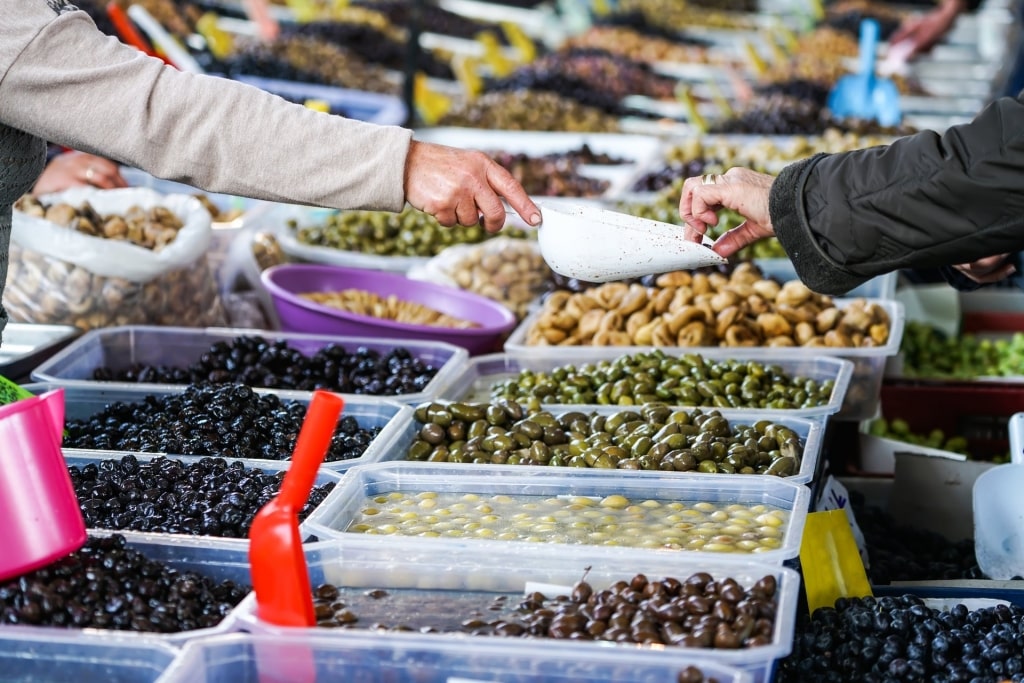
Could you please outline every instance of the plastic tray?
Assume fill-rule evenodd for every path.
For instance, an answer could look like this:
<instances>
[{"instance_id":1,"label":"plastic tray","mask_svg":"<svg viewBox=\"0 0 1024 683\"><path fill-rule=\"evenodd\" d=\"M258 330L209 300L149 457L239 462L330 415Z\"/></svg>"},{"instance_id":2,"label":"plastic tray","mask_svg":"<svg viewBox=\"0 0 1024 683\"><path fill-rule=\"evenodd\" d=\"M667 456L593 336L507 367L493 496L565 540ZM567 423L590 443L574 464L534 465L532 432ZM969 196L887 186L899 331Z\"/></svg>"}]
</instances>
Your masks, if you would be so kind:
<instances>
[{"instance_id":1,"label":"plastic tray","mask_svg":"<svg viewBox=\"0 0 1024 683\"><path fill-rule=\"evenodd\" d=\"M566 360L559 358L548 358L538 355L527 357L504 354L491 354L472 358L441 394L439 398L455 401L488 401L490 397L490 388L494 382L514 377L524 370L547 372L566 365ZM840 410L852 374L853 364L849 361L832 357L812 356L798 359L790 357L776 359L762 357L759 361L766 364L777 365L791 377L799 376L820 382L834 379L835 385L829 403L819 407L788 410L766 410L755 408L739 408L731 410L759 414L767 412L796 417L820 416L834 414ZM743 350L716 349L712 352L701 354L708 359L746 359ZM668 355L684 355L686 349L661 349ZM577 404L563 406L567 410L579 408Z\"/></svg>"},{"instance_id":2,"label":"plastic tray","mask_svg":"<svg viewBox=\"0 0 1024 683\"><path fill-rule=\"evenodd\" d=\"M871 279L846 293L843 298L894 299L898 277L897 272L891 272ZM799 279L793 262L787 258L766 258L764 259L754 259L754 262L765 276L773 278L783 282Z\"/></svg>"},{"instance_id":3,"label":"plastic tray","mask_svg":"<svg viewBox=\"0 0 1024 683\"><path fill-rule=\"evenodd\" d=\"M331 113L341 115L345 117L382 125L404 125L407 117L407 108L400 98L390 95L331 86L244 75L238 75L234 80L256 87L289 100L302 103L308 100L317 100L325 102L329 105Z\"/></svg>"},{"instance_id":4,"label":"plastic tray","mask_svg":"<svg viewBox=\"0 0 1024 683\"><path fill-rule=\"evenodd\" d=\"M800 468L797 473L783 479L796 483L808 483L814 478L823 446L823 437L826 415L794 416L789 412L775 411L757 411L737 409L717 409L731 424L751 424L762 419L767 419L792 429L799 437L804 446ZM421 424L414 419L407 423L399 435L390 445L379 462L392 461L405 461L409 447L417 437ZM622 410L634 410L635 406L574 405L552 405L543 406L557 416L569 411L595 412L605 415L611 415ZM519 470L524 468L569 473L576 468L515 465L484 465L484 467ZM608 476L631 477L640 470L608 470L596 469L595 472L606 472ZM760 478L773 475L756 475L741 474L716 476ZM652 471L648 473L671 477L678 476L675 472ZM701 476L701 473L689 473L681 476ZM435 463L442 466L450 463Z\"/></svg>"},{"instance_id":5,"label":"plastic tray","mask_svg":"<svg viewBox=\"0 0 1024 683\"><path fill-rule=\"evenodd\" d=\"M199 540L214 540L226 547L240 546L244 548L248 546L248 538L239 538L217 537L206 535L197 535L144 532L128 530L97 528L88 529L90 536L114 533L122 535L129 541L156 543L161 542L165 543L184 538L193 538ZM113 453L109 451L84 451L76 449L68 449L64 456L68 467L76 466L80 468L89 464L95 464L112 459L117 460L128 453ZM241 462L248 470L258 468L267 473L275 473L287 471L289 463L285 462L261 461L229 458L221 458L228 463ZM340 481L340 474L326 469L320 469L315 480L315 485L336 484ZM174 459L189 464L197 463L207 456L174 456ZM131 453L142 463L148 463L160 456L152 454ZM305 531L305 519L300 525L300 530ZM304 532L303 537L308 538L309 534Z\"/></svg>"},{"instance_id":6,"label":"plastic tray","mask_svg":"<svg viewBox=\"0 0 1024 683\"><path fill-rule=\"evenodd\" d=\"M282 340L309 357L328 344L339 344L351 352L361 346L383 353L400 346L408 349L413 356L438 368L438 372L421 392L374 397L406 403L417 403L437 396L451 383L468 356L466 349L441 342L417 341L388 341L375 338L301 334L275 331L226 328L209 328L205 329L151 326L125 326L92 330L36 369L31 375L35 381L56 381L68 386L128 386L154 390L164 389L171 385L146 383L100 383L92 379L93 371L104 366L122 370L135 363L184 367L195 362L215 343L229 341L241 336L260 336L269 340ZM343 394L348 399L364 399L367 395ZM299 396L308 392L291 392Z\"/></svg>"},{"instance_id":7,"label":"plastic tray","mask_svg":"<svg viewBox=\"0 0 1024 683\"><path fill-rule=\"evenodd\" d=\"M351 251L343 249L305 244L297 239L294 231L288 227L287 221L296 221L299 227L324 223L327 217L336 212L332 210L285 204L275 204L267 211L261 214L253 223L257 229L268 231L276 237L282 249L288 256L303 262L404 273L414 267L424 265L430 257L408 256L383 256Z\"/></svg>"},{"instance_id":8,"label":"plastic tray","mask_svg":"<svg viewBox=\"0 0 1024 683\"><path fill-rule=\"evenodd\" d=\"M691 663L733 667L744 670L759 682L769 680L773 662L790 654L801 582L795 570L758 562L733 562L663 556L650 559L624 558L612 560L583 552L547 553L534 550L476 554L410 554L395 546L372 549L358 542L341 541L308 546L306 554L313 587L327 582L340 587L410 591L416 596L474 592L508 594L512 600L523 595L527 582L571 586L583 577L597 591L642 572L653 581L669 576L682 580L701 570L720 580L730 576L746 588L768 574L777 578L777 606L772 643L763 647L732 650L673 647L621 646L599 641L576 641L541 638L483 638L460 634L425 634L370 631L361 621L346 629L282 629L262 622L255 616L255 603L251 596L238 607L238 624L243 630L280 637L290 635L312 638L320 632L333 642L348 642L351 636L376 637L379 641L416 648L452 648L452 653L469 654L480 661L505 657L555 658L592 663L601 656L611 657L607 662L625 665L624 657L644 666L676 664L680 668ZM414 614L402 614L400 604L393 619L435 616L449 622L453 619L449 612L431 614L428 606ZM619 668L619 680L635 680ZM593 671L598 680L603 680L599 670ZM589 680L588 676L578 675L577 680ZM662 681L675 681L674 675Z\"/></svg>"},{"instance_id":9,"label":"plastic tray","mask_svg":"<svg viewBox=\"0 0 1024 683\"><path fill-rule=\"evenodd\" d=\"M251 585L247 548L236 545L229 545L222 542L186 537L179 537L167 542L132 539L127 544L141 552L149 559L162 562L180 571L193 571L219 581L230 580L241 586ZM35 637L35 641L42 642L76 636L102 634L104 640L113 643L123 640L133 643L156 643L178 645L192 639L238 631L236 615L244 600L214 627L169 634L161 634L102 629L73 629L45 626L24 627L0 625L0 638L10 633L17 637ZM77 678L68 677L60 680L79 682ZM0 677L7 682L6 671ZM98 532L97 536L111 534Z\"/></svg>"},{"instance_id":10,"label":"plastic tray","mask_svg":"<svg viewBox=\"0 0 1024 683\"><path fill-rule=\"evenodd\" d=\"M355 417L359 425L364 428L382 428L380 433L371 442L362 456L350 460L324 463L323 469L334 472L340 472L356 465L375 462L382 457L388 446L401 431L403 426L412 419L412 408L396 402L359 397L346 401L343 415ZM164 387L159 390L148 390L131 385L118 384L107 387L97 384L90 386L70 386L57 382L42 382L23 385L28 390L37 394L60 387L65 389L65 419L86 419L114 402L121 401L129 403L139 402L147 396L165 396L183 393L186 387ZM62 449L66 455L91 455L98 457L109 454L113 457L121 457L127 452L69 448ZM294 400L309 405L309 395L296 395L292 393L255 390L259 393L274 393L284 400ZM248 459L254 466L285 465L291 461L281 461L261 459ZM177 457L183 454L165 453L153 453Z\"/></svg>"},{"instance_id":11,"label":"plastic tray","mask_svg":"<svg viewBox=\"0 0 1024 683\"><path fill-rule=\"evenodd\" d=\"M840 348L818 347L811 349L799 347L746 347L743 352L745 358L758 361L770 357L775 363L785 358L796 359L805 358L810 354L842 358L854 362L852 377L843 402L843 409L834 417L846 420L862 420L873 416L876 410L887 357L897 355L904 329L904 309L901 303L891 300L869 299L885 309L890 319L890 334L885 346L861 348ZM525 343L527 332L541 313L538 309L525 318L506 341L504 349L508 354L529 359L539 357L577 364L613 358L624 353L650 349L654 347L624 346L618 347L596 346L530 346ZM721 352L722 347L687 347L686 352L706 353L712 351ZM839 298L834 300L837 306L842 308L852 303L851 299Z\"/></svg>"},{"instance_id":12,"label":"plastic tray","mask_svg":"<svg viewBox=\"0 0 1024 683\"><path fill-rule=\"evenodd\" d=\"M477 642L468 650L463 642L423 642L419 639L387 638L348 632L343 639L302 630L290 630L282 633L225 635L187 644L178 659L157 683L282 683L286 681L387 681L391 683L568 683L662 683L675 680L681 666L665 658L656 659L629 652L593 652L584 660L559 652L548 654L515 651L493 642ZM714 676L721 683L748 683L752 679L741 671L709 661L693 661L709 676Z\"/></svg>"},{"instance_id":13,"label":"plastic tray","mask_svg":"<svg viewBox=\"0 0 1024 683\"><path fill-rule=\"evenodd\" d=\"M170 667L179 650L157 641L144 640L140 637L123 638L115 635L88 635L82 632L47 630L42 637L37 630L29 627L0 626L0 668L7 683L117 683L153 683Z\"/></svg>"},{"instance_id":14,"label":"plastic tray","mask_svg":"<svg viewBox=\"0 0 1024 683\"><path fill-rule=\"evenodd\" d=\"M366 497L388 492L416 492L427 491L522 496L583 496L604 497L618 493L633 499L649 499L688 502L724 502L750 504L769 504L788 511L780 548L753 555L733 555L778 564L797 555L810 498L809 488L779 478L705 474L665 477L659 472L634 471L630 477L609 477L607 472L585 469L564 472L548 469L408 462L375 464L352 468L319 508L307 521L308 529L322 539L345 538L354 535L343 531L355 517ZM463 553L505 552L502 547L527 548L534 544L523 541L402 537L400 543L407 552L437 552L450 558ZM658 556L722 558L722 553L600 546L592 546L594 554L609 558L629 558L638 563ZM369 544L396 545L394 538L383 535L357 534ZM582 545L546 544L554 555L577 550Z\"/></svg>"},{"instance_id":15,"label":"plastic tray","mask_svg":"<svg viewBox=\"0 0 1024 683\"><path fill-rule=\"evenodd\" d=\"M2 330L2 346L0 346L0 374L13 381L28 376L35 367L74 340L82 332L79 328L72 326L23 323L8 323Z\"/></svg>"}]
</instances>

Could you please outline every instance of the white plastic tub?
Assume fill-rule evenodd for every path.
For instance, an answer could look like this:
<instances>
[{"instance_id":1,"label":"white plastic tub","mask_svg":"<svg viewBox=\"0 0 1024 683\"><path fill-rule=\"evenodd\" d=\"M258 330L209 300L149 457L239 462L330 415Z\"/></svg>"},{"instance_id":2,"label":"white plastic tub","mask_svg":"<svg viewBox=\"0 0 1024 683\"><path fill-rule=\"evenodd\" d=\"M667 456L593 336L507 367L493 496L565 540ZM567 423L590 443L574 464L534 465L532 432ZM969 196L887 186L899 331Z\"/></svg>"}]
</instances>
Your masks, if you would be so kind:
<instances>
[{"instance_id":1,"label":"white plastic tub","mask_svg":"<svg viewBox=\"0 0 1024 683\"><path fill-rule=\"evenodd\" d=\"M803 447L798 471L784 479L790 483L810 483L815 475L822 450L826 415L796 416L784 411L754 411L738 409L701 409L705 411L718 410L731 426L742 425L751 425L760 420L768 420L792 429L798 436ZM378 462L395 461L405 461L409 448L418 437L422 424L413 418L389 445ZM556 417L569 412L597 413L608 416L623 410L639 410L639 406L553 405L542 406ZM692 477L709 476L698 472L680 473L676 472L615 469L591 469L587 470L618 478L629 478L641 473L663 477ZM523 465L477 465L483 468L522 470L540 470L548 472L569 474L579 469L574 467ZM742 474L716 474L715 477L764 478L779 478L774 475ZM451 463L431 463L443 467ZM691 412L697 409L683 409Z\"/></svg>"},{"instance_id":2,"label":"white plastic tub","mask_svg":"<svg viewBox=\"0 0 1024 683\"><path fill-rule=\"evenodd\" d=\"M32 379L42 382L59 382L66 386L134 387L152 391L165 389L169 386L185 386L150 383L111 383L94 381L93 372L100 367L107 367L117 371L124 370L135 364L184 368L196 362L216 343L229 342L241 336L259 336L271 342L281 340L307 357L330 344L340 345L350 353L361 347L385 354L396 348L406 348L413 357L437 368L437 373L421 392L375 397L406 403L417 403L438 396L469 357L465 349L442 342L422 341L390 341L367 337L352 337L290 333L277 331L228 328L192 328L145 326L124 326L98 329L88 332L33 371ZM291 396L309 396L310 392L266 389ZM348 399L362 400L371 396L364 394L341 394Z\"/></svg>"},{"instance_id":3,"label":"white plastic tub","mask_svg":"<svg viewBox=\"0 0 1024 683\"><path fill-rule=\"evenodd\" d=\"M368 498L393 493L407 495L428 492L464 495L526 497L540 501L547 498L584 497L600 499L613 495L622 495L633 501L653 500L661 503L694 503L766 505L783 510L785 514L780 547L753 554L727 554L705 551L629 547L622 545L587 545L583 543L546 543L554 553L572 552L581 547L593 548L592 553L610 558L632 558L634 562L667 555L679 558L694 556L712 561L725 556L778 563L797 556L810 498L809 488L779 478L705 474L662 477L661 473L638 471L627 477L610 477L604 472L587 469L563 470L472 465L402 462L360 466L350 470L324 503L307 521L307 529L322 539L359 537L369 544L394 545L397 537L407 552L437 552L452 556L465 552L478 555L504 551L505 546L529 548L538 544L529 541L495 540L467 534L458 538L373 535L347 531Z\"/></svg>"},{"instance_id":4,"label":"white plastic tub","mask_svg":"<svg viewBox=\"0 0 1024 683\"><path fill-rule=\"evenodd\" d=\"M281 629L258 620L252 595L238 608L238 625L245 631L277 637L323 638L325 642L347 643L354 637L377 640L392 647L416 649L442 648L480 662L501 661L521 657L595 663L609 656L608 664L632 662L642 670L655 666L720 666L741 668L760 683L770 680L773 664L791 652L799 592L799 577L794 570L770 564L673 557L608 559L579 549L549 552L539 549L475 553L420 553L394 545L371 549L355 539L309 546L306 551L312 587L327 583L356 590L383 589L389 593L380 599L379 615L366 614L350 628ZM670 576L681 581L701 570L719 580L731 577L746 589L766 575L777 579L776 608L772 642L764 646L730 650L668 646L652 647L596 641L574 641L543 638L492 638L459 633L429 634L374 631L369 626L379 618L392 626L407 619L411 625L443 624L456 625L462 609L440 604L448 595L475 602L467 593L481 593L481 609L499 594L507 595L512 605L528 591L527 583L570 587L584 577L596 592L641 573L654 582ZM414 608L401 606L407 597L425 600ZM634 680L624 668L613 680ZM375 606L350 605L356 615ZM601 681L603 667L591 673ZM554 590L541 589L550 598ZM580 673L575 680L589 680Z\"/></svg>"},{"instance_id":5,"label":"white plastic tub","mask_svg":"<svg viewBox=\"0 0 1024 683\"><path fill-rule=\"evenodd\" d=\"M744 349L744 358L764 362L767 357L777 361L784 358L800 359L812 354L848 359L855 365L842 408L835 418L846 420L862 420L873 416L877 410L886 359L898 353L905 323L903 305L893 300L869 299L886 310L890 320L890 329L887 342L884 346L855 348L817 347L811 349L799 347L749 347ZM524 319L505 342L504 351L510 355L530 359L539 357L577 364L611 358L630 352L649 350L655 347L627 346L533 346L526 343L527 333L540 315L539 309ZM685 352L704 353L715 351L720 352L722 347L685 347ZM834 300L837 307L843 308L853 302L849 299L840 298Z\"/></svg>"},{"instance_id":6,"label":"white plastic tub","mask_svg":"<svg viewBox=\"0 0 1024 683\"><path fill-rule=\"evenodd\" d=\"M375 462L382 456L382 452L401 430L402 426L411 419L412 408L395 402L361 397L347 401L342 415L354 417L361 428L381 428L381 432L372 440L361 457L348 460L324 463L323 469L340 472L359 464ZM88 418L115 402L135 403L143 401L148 396L163 396L184 393L186 387L168 387L155 391L141 389L132 385L119 384L107 387L102 385L84 386L66 386L58 382L47 382L24 385L27 390L37 394L61 387L65 389L65 418L71 420ZM70 448L64 447L65 454L109 455L120 458L126 452L122 451ZM284 401L293 400L308 405L310 399L305 396L294 396L284 392L263 392L277 394ZM283 461L251 458L247 460L258 466L277 464L287 466L290 460ZM164 453L164 455L177 457L184 454Z\"/></svg>"},{"instance_id":7,"label":"white plastic tub","mask_svg":"<svg viewBox=\"0 0 1024 683\"><path fill-rule=\"evenodd\" d=\"M498 353L471 358L438 398L453 401L488 401L491 396L491 388L494 383L513 378L523 370L548 373L558 368L573 367L579 372L583 364L576 364L563 358L546 358L539 354L529 357ZM766 365L777 365L790 377L802 377L819 382L830 380L834 382L833 392L827 404L821 406L788 410L766 410L755 408L740 408L734 409L752 413L777 412L796 417L808 417L834 414L841 409L853 369L853 363L842 359L824 356L812 356L798 359L791 357L747 359L745 349L716 349L700 354L707 360L755 360ZM692 352L684 348L661 348L668 356L681 356ZM612 361L632 352L626 351L606 360Z\"/></svg>"}]
</instances>

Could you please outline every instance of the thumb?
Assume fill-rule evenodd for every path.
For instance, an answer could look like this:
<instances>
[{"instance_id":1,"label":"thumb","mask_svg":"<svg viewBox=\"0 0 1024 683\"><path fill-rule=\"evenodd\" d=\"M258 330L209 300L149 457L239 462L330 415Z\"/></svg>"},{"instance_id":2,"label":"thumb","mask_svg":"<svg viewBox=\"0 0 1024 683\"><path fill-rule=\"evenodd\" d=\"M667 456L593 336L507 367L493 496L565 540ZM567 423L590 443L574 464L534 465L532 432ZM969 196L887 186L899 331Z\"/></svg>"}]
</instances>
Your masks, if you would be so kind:
<instances>
[{"instance_id":1,"label":"thumb","mask_svg":"<svg viewBox=\"0 0 1024 683\"><path fill-rule=\"evenodd\" d=\"M748 220L738 226L722 234L713 245L713 250L724 258L729 258L747 246L762 239L774 235L771 230L755 222Z\"/></svg>"}]
</instances>

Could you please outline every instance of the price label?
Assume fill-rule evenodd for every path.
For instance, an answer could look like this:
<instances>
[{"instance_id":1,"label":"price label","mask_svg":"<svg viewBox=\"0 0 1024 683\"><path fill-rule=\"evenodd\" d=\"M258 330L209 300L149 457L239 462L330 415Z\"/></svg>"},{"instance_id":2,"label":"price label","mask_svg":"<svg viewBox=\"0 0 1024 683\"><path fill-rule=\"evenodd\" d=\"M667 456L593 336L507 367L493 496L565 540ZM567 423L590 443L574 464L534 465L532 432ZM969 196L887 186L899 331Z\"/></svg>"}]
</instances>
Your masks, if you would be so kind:
<instances>
[{"instance_id":1,"label":"price label","mask_svg":"<svg viewBox=\"0 0 1024 683\"><path fill-rule=\"evenodd\" d=\"M308 99L303 102L305 107L323 113L330 113L330 107L329 103L323 100L315 99Z\"/></svg>"},{"instance_id":2,"label":"price label","mask_svg":"<svg viewBox=\"0 0 1024 683\"><path fill-rule=\"evenodd\" d=\"M210 51L215 58L224 59L232 53L234 46L233 36L217 26L218 16L212 12L207 12L200 17L196 24L197 31L203 36Z\"/></svg>"},{"instance_id":3,"label":"price label","mask_svg":"<svg viewBox=\"0 0 1024 683\"><path fill-rule=\"evenodd\" d=\"M519 25L513 22L505 21L500 24L501 28L509 42L519 53L522 61L526 63L532 62L536 58L537 52L536 44L525 33Z\"/></svg>"},{"instance_id":4,"label":"price label","mask_svg":"<svg viewBox=\"0 0 1024 683\"><path fill-rule=\"evenodd\" d=\"M286 0L286 5L292 12L297 22L302 23L307 23L316 20L320 14L320 10L313 0Z\"/></svg>"},{"instance_id":5,"label":"price label","mask_svg":"<svg viewBox=\"0 0 1024 683\"><path fill-rule=\"evenodd\" d=\"M767 64L750 41L744 41L743 46L744 53L751 67L758 76L766 74L768 68Z\"/></svg>"},{"instance_id":6,"label":"price label","mask_svg":"<svg viewBox=\"0 0 1024 683\"><path fill-rule=\"evenodd\" d=\"M482 46L483 52L483 59L490 69L494 76L500 78L506 76L512 72L515 66L512 61L508 59L502 54L500 45L495 34L490 31L485 31L477 34L476 41Z\"/></svg>"},{"instance_id":7,"label":"price label","mask_svg":"<svg viewBox=\"0 0 1024 683\"><path fill-rule=\"evenodd\" d=\"M679 102L683 104L686 110L688 119L691 125L698 130L702 134L707 132L709 127L705 118L700 114L695 100L688 86L680 84L676 92L676 96Z\"/></svg>"},{"instance_id":8,"label":"price label","mask_svg":"<svg viewBox=\"0 0 1024 683\"><path fill-rule=\"evenodd\" d=\"M787 26L780 24L777 28L775 33L779 42L784 50L789 54L793 53L796 49L798 45L798 40L796 34Z\"/></svg>"},{"instance_id":9,"label":"price label","mask_svg":"<svg viewBox=\"0 0 1024 683\"><path fill-rule=\"evenodd\" d=\"M725 118L730 118L734 115L734 111L732 105L725 96L717 81L713 80L708 80L707 84L713 100Z\"/></svg>"},{"instance_id":10,"label":"price label","mask_svg":"<svg viewBox=\"0 0 1024 683\"><path fill-rule=\"evenodd\" d=\"M483 86L483 82L479 74L480 60L464 55L457 55L452 62L452 69L457 79L461 84L468 99L473 100L482 92Z\"/></svg>"},{"instance_id":11,"label":"price label","mask_svg":"<svg viewBox=\"0 0 1024 683\"><path fill-rule=\"evenodd\" d=\"M431 89L424 74L421 72L416 74L414 82L414 106L425 125L435 125L450 108L452 104L452 99Z\"/></svg>"},{"instance_id":12,"label":"price label","mask_svg":"<svg viewBox=\"0 0 1024 683\"><path fill-rule=\"evenodd\" d=\"M809 609L811 613L820 607L833 606L839 597L864 597L872 595L871 587L853 535L846 511L841 509L808 513L801 545L800 556L802 574Z\"/></svg>"}]
</instances>

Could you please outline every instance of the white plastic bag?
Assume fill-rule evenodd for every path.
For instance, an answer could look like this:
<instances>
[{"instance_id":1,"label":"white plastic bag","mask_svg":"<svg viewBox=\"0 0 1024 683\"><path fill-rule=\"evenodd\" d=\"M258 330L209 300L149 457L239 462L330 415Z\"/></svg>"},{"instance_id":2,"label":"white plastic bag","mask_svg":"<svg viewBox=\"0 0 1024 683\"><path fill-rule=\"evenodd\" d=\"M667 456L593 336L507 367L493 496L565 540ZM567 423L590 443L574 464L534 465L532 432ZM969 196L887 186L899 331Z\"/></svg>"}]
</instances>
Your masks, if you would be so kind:
<instances>
[{"instance_id":1,"label":"white plastic bag","mask_svg":"<svg viewBox=\"0 0 1024 683\"><path fill-rule=\"evenodd\" d=\"M530 304L543 293L551 279L551 272L541 256L538 244L532 240L498 237L479 244L450 246L423 265L415 267L407 273L410 278L461 288L487 297L504 305L521 320L528 312Z\"/></svg>"},{"instance_id":2,"label":"white plastic bag","mask_svg":"<svg viewBox=\"0 0 1024 683\"><path fill-rule=\"evenodd\" d=\"M215 280L206 258L211 239L211 216L196 198L183 195L163 195L145 188L102 190L91 188L77 188L39 198L45 206L63 202L77 208L87 201L100 215L123 214L134 205L146 209L158 206L166 207L184 222L174 239L158 252L129 242L88 235L18 211L14 211L8 279L3 301L12 321L77 325L80 329L129 324L150 324L192 326L223 325L225 321Z\"/></svg>"}]
</instances>

